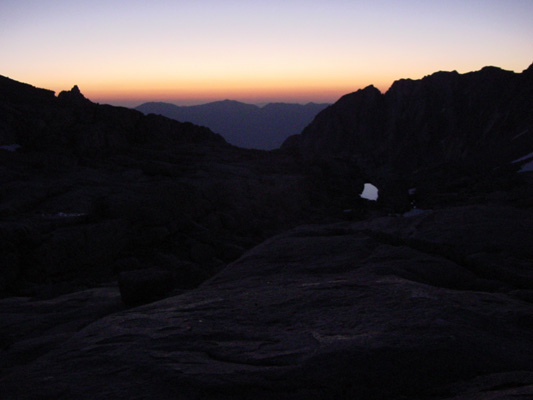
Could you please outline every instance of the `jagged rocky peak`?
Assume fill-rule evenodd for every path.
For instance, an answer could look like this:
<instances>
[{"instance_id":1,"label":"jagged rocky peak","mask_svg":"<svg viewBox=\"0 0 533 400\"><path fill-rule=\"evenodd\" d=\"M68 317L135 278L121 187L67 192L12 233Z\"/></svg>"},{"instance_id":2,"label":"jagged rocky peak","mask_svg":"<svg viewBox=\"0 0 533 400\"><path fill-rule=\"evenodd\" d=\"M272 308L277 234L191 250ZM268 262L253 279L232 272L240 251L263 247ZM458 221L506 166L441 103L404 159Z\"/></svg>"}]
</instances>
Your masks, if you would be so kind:
<instances>
[{"instance_id":1,"label":"jagged rocky peak","mask_svg":"<svg viewBox=\"0 0 533 400\"><path fill-rule=\"evenodd\" d=\"M80 91L78 86L76 85L75 84L71 90L71 93L81 95L83 96Z\"/></svg>"},{"instance_id":2,"label":"jagged rocky peak","mask_svg":"<svg viewBox=\"0 0 533 400\"><path fill-rule=\"evenodd\" d=\"M475 182L490 171L506 171L509 165L520 167L514 160L521 159L533 151L533 136L526 132L533 132L533 81L531 77L532 66L521 74L494 67L486 67L479 71L461 74L456 71L434 73L419 80L399 79L384 95L371 86L344 96L317 116L300 134L287 139L282 148L305 155L319 155L327 157L345 157L357 160L359 166L373 182L379 183L385 199L387 191L385 186L391 186L393 193L398 191L398 180L406 189L423 184L431 184L441 191L451 180L450 176L470 177Z\"/></svg>"},{"instance_id":3,"label":"jagged rocky peak","mask_svg":"<svg viewBox=\"0 0 533 400\"><path fill-rule=\"evenodd\" d=\"M81 92L78 86L74 85L72 89L69 91L62 91L58 96L59 101L64 101L69 103L78 104L85 104L89 102L90 102Z\"/></svg>"},{"instance_id":4,"label":"jagged rocky peak","mask_svg":"<svg viewBox=\"0 0 533 400\"><path fill-rule=\"evenodd\" d=\"M381 97L382 93L373 85L370 85L357 91L343 96L339 99L338 103L344 103L348 101L352 101L355 99L358 101L374 101Z\"/></svg>"},{"instance_id":5,"label":"jagged rocky peak","mask_svg":"<svg viewBox=\"0 0 533 400\"><path fill-rule=\"evenodd\" d=\"M171 120L157 115L144 116L138 111L94 103L84 96L76 84L71 90L63 91L56 97L53 91L41 89L0 76L0 144L18 144L27 150L38 151L56 151L63 150L84 152L88 149L117 149L122 146L143 145L157 146L174 144L210 142L225 146L223 138L206 128Z\"/></svg>"},{"instance_id":6,"label":"jagged rocky peak","mask_svg":"<svg viewBox=\"0 0 533 400\"><path fill-rule=\"evenodd\" d=\"M492 155L480 154L496 147L505 152L507 161L519 154L514 150L500 147L512 147L517 143L510 140L528 128L528 122L531 118L531 109L523 104L531 104L531 80L527 79L530 68L520 74L494 67L486 67L479 71L462 74L455 72L438 72L427 76L420 80L403 79L394 83L387 93L383 94L371 86L342 97L339 101L318 115L314 122L298 136L289 138L284 144L285 148L296 148L303 152L313 151L332 155L347 154L364 159L369 151L368 142L379 147L372 147L373 159L379 159L378 163L394 168L408 169L429 163L453 162L470 157L491 160Z\"/></svg>"}]
</instances>

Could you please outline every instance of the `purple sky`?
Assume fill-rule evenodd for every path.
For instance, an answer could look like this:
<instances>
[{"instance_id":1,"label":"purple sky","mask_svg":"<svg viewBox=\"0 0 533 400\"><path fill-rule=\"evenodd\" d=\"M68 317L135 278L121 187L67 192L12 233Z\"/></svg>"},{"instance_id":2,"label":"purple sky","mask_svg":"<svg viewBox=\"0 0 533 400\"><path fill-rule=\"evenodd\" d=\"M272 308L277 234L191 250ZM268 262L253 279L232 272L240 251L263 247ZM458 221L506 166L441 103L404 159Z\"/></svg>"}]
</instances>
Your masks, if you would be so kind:
<instances>
[{"instance_id":1,"label":"purple sky","mask_svg":"<svg viewBox=\"0 0 533 400\"><path fill-rule=\"evenodd\" d=\"M327 0L184 1L92 0L1 0L0 5L0 74L24 82L58 91L79 85L83 93L93 101L130 106L146 101L158 100L186 104L197 103L228 98L256 103L272 101L334 101L340 96L371 84L385 91L395 79L418 78L439 70L472 71L490 65L521 72L533 62L533 0L453 0L443 1L385 0L363 1Z\"/></svg>"}]
</instances>

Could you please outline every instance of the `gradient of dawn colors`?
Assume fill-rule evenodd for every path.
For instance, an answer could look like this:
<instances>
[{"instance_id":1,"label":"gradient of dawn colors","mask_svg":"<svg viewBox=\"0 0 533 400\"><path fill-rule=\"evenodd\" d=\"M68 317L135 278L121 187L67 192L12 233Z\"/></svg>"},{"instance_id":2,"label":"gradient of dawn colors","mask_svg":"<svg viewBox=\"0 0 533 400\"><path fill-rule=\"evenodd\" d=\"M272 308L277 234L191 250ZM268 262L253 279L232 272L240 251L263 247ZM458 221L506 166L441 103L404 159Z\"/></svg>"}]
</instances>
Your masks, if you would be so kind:
<instances>
[{"instance_id":1,"label":"gradient of dawn colors","mask_svg":"<svg viewBox=\"0 0 533 400\"><path fill-rule=\"evenodd\" d=\"M274 101L314 102L333 102L340 96L371 84L385 91L395 79L404 78L418 79L437 70L473 71L489 64L520 72L533 63L533 0L450 0L446 1L396 0L359 1L337 0L260 0L254 1L228 0L167 1L113 0L1 0L0 5L0 74L58 92L77 84L88 98L96 102L132 106L148 101L169 101L179 104L192 104L228 98L255 103Z\"/></svg>"}]
</instances>

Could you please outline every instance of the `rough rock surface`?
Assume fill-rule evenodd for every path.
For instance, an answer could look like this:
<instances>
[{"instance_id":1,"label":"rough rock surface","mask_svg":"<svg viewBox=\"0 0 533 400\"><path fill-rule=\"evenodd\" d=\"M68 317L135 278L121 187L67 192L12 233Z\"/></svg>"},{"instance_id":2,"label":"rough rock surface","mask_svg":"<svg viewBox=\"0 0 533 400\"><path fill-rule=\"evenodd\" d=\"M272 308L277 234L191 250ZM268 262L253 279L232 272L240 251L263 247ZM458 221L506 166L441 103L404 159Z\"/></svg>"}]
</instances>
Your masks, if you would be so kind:
<instances>
[{"instance_id":1,"label":"rough rock surface","mask_svg":"<svg viewBox=\"0 0 533 400\"><path fill-rule=\"evenodd\" d=\"M0 370L2 376L16 368L42 356L52 350L61 346L73 335L93 322L107 315L115 313L123 309L118 288L114 287L102 287L77 292L51 299L43 299L24 297L13 297L0 300Z\"/></svg>"},{"instance_id":2,"label":"rough rock surface","mask_svg":"<svg viewBox=\"0 0 533 400\"><path fill-rule=\"evenodd\" d=\"M150 398L155 399L331 399L496 399L533 397L533 333L531 293L533 286L531 235L533 224L532 212L509 207L469 206L430 211L410 217L392 216L367 221L315 226L303 226L269 240L250 251L196 290L158 302L107 316L69 336L55 348L18 368L10 369L0 382L0 389L5 399L57 398L64 399ZM3 350L8 357L17 349L17 342ZM18 299L4 300L17 305ZM18 316L12 314L1 321Z\"/></svg>"}]
</instances>

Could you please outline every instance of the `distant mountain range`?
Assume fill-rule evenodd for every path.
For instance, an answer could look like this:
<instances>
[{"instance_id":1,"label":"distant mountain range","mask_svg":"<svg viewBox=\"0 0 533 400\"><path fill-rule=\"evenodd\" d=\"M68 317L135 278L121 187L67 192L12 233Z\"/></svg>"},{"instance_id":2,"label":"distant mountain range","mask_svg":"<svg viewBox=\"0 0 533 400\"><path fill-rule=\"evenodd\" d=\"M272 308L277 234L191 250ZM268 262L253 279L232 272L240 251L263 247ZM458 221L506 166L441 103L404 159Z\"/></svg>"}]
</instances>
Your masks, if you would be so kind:
<instances>
[{"instance_id":1,"label":"distant mountain range","mask_svg":"<svg viewBox=\"0 0 533 400\"><path fill-rule=\"evenodd\" d=\"M150 102L139 105L136 109L146 114L159 114L183 122L188 122L209 127L213 131L220 134L230 143L239 147L268 150L279 148L285 139L291 135L298 134L309 124L319 112L326 108L328 104L309 103L304 105L292 103L270 103L262 107L231 100L225 100L194 106L180 106L163 102Z\"/></svg>"}]
</instances>

